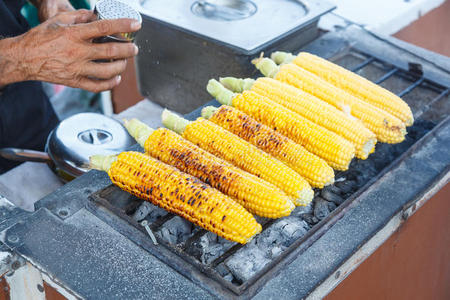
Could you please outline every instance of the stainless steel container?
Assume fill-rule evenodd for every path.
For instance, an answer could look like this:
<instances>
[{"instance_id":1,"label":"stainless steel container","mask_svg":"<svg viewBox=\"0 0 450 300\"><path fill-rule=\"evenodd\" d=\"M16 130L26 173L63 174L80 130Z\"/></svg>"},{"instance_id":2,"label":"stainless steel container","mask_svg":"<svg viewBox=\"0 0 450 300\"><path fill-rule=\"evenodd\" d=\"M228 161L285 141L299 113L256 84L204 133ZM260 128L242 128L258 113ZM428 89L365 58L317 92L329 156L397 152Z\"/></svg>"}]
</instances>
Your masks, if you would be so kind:
<instances>
[{"instance_id":1,"label":"stainless steel container","mask_svg":"<svg viewBox=\"0 0 450 300\"><path fill-rule=\"evenodd\" d=\"M99 20L107 20L125 18L135 19L141 23L142 21L141 15L132 7L125 3L120 1L112 0L102 0L97 2L94 9L94 12ZM114 35L107 36L95 39L94 42L98 43L111 42L133 42L135 38L136 32L127 32L125 33L118 33Z\"/></svg>"},{"instance_id":2,"label":"stainless steel container","mask_svg":"<svg viewBox=\"0 0 450 300\"><path fill-rule=\"evenodd\" d=\"M146 0L135 3L135 8L139 10L143 17L143 26L135 41L140 49L137 59L138 83L141 93L152 100L181 113L186 113L196 108L211 98L205 90L206 83L211 77L226 76L255 76L257 73L249 61L262 51L282 50L291 51L300 47L318 36L317 23L320 17L335 7L324 1L264 0L209 0L205 1L183 0Z\"/></svg>"}]
</instances>

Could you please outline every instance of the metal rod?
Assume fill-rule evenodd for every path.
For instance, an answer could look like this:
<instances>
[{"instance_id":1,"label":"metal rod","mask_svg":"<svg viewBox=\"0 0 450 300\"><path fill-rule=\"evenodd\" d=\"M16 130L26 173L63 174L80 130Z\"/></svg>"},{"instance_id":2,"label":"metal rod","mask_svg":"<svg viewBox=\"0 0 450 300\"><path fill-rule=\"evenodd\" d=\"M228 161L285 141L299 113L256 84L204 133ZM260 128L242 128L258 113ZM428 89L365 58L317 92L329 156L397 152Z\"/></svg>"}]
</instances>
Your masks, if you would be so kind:
<instances>
[{"instance_id":1,"label":"metal rod","mask_svg":"<svg viewBox=\"0 0 450 300\"><path fill-rule=\"evenodd\" d=\"M383 82L394 74L399 70L397 67L395 67L392 69L377 80L375 81L374 82L374 83L379 84Z\"/></svg>"},{"instance_id":2,"label":"metal rod","mask_svg":"<svg viewBox=\"0 0 450 300\"><path fill-rule=\"evenodd\" d=\"M424 77L422 77L416 81L401 92L396 95L400 97L401 97L410 92L424 81Z\"/></svg>"},{"instance_id":3,"label":"metal rod","mask_svg":"<svg viewBox=\"0 0 450 300\"><path fill-rule=\"evenodd\" d=\"M375 58L374 57L370 57L368 58L364 61L355 67L351 69L352 72L356 72L363 68L374 61L375 61Z\"/></svg>"}]
</instances>

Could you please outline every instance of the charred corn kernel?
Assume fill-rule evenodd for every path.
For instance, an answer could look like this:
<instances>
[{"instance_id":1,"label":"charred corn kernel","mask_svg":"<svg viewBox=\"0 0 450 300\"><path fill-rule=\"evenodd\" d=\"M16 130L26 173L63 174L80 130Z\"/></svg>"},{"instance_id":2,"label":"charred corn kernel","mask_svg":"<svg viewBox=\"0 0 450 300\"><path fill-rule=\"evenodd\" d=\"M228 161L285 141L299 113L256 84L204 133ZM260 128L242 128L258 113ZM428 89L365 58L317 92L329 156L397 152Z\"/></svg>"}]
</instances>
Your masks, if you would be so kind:
<instances>
[{"instance_id":1,"label":"charred corn kernel","mask_svg":"<svg viewBox=\"0 0 450 300\"><path fill-rule=\"evenodd\" d=\"M248 80L243 82L242 88L246 88L273 101L286 107L307 119L343 137L349 141L355 146L357 158L366 159L376 144L376 135L364 126L361 121L351 116L345 114L336 108L312 95L286 83L271 78L266 77L259 78L250 85ZM226 84L226 86L233 86L240 90L238 83L239 79L229 77L221 79L221 82Z\"/></svg>"},{"instance_id":2,"label":"charred corn kernel","mask_svg":"<svg viewBox=\"0 0 450 300\"><path fill-rule=\"evenodd\" d=\"M293 63L314 74L337 87L362 100L388 112L402 121L408 126L412 125L414 121L412 112L408 104L399 97L378 85L342 67L310 53L301 52L294 58Z\"/></svg>"},{"instance_id":3,"label":"charred corn kernel","mask_svg":"<svg viewBox=\"0 0 450 300\"><path fill-rule=\"evenodd\" d=\"M201 117L192 123L179 117L172 113L165 111L163 114L163 124L170 129L177 129L178 133L188 140L207 151L233 164L238 167L259 177L273 184L281 189L288 195L294 198L294 205L308 205L311 201L313 197L313 192L308 182L297 173L282 162L257 148L244 140L213 123Z\"/></svg>"},{"instance_id":4,"label":"charred corn kernel","mask_svg":"<svg viewBox=\"0 0 450 300\"><path fill-rule=\"evenodd\" d=\"M262 230L261 225L257 223L253 216L240 205L232 199L194 177L139 152L125 152L115 156L91 156L91 167L106 171L114 184L138 197L151 202L196 224L229 240L241 243L245 243Z\"/></svg>"},{"instance_id":5,"label":"charred corn kernel","mask_svg":"<svg viewBox=\"0 0 450 300\"><path fill-rule=\"evenodd\" d=\"M354 116L362 121L366 127L376 134L378 141L388 143L399 143L405 139L406 131L405 125L401 120L387 112L359 99L327 82L316 75L294 64L286 64L279 67L270 59L265 58L254 62L257 68L261 70L264 74L270 74L277 80L290 84L317 97L343 111Z\"/></svg>"},{"instance_id":6,"label":"charred corn kernel","mask_svg":"<svg viewBox=\"0 0 450 300\"><path fill-rule=\"evenodd\" d=\"M339 170L346 170L355 154L355 147L350 142L334 133L304 118L298 114L279 104L274 102L267 98L250 91L245 91L241 94L235 94L225 88L218 82L213 79L209 81L207 88L211 95L223 104L229 105L230 104L260 122L283 134L304 147L309 151L325 160L333 168Z\"/></svg>"},{"instance_id":7,"label":"charred corn kernel","mask_svg":"<svg viewBox=\"0 0 450 300\"><path fill-rule=\"evenodd\" d=\"M219 108L211 107L205 107L202 111L202 117L203 117L233 133L282 161L302 176L314 187L322 188L326 185L334 183L334 174L333 170L324 160L309 152L303 147L269 127L258 122L242 112L233 107L224 105Z\"/></svg>"},{"instance_id":8,"label":"charred corn kernel","mask_svg":"<svg viewBox=\"0 0 450 300\"><path fill-rule=\"evenodd\" d=\"M256 176L242 170L198 147L174 132L164 128L153 130L145 124L135 119L125 122L125 126L132 136L138 141L148 154L162 161L196 177L224 193L232 197L251 213L262 217L277 218L289 215L295 207L290 198L280 189Z\"/></svg>"}]
</instances>

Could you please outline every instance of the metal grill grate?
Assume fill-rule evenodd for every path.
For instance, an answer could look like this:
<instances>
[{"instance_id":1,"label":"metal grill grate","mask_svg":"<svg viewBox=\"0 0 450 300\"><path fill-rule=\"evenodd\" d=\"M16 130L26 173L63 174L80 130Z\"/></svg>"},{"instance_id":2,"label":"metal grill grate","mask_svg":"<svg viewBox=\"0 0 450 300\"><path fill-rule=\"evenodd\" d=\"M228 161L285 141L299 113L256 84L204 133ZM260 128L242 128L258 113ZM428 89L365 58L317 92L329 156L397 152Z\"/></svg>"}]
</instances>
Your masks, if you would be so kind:
<instances>
[{"instance_id":1,"label":"metal grill grate","mask_svg":"<svg viewBox=\"0 0 450 300\"><path fill-rule=\"evenodd\" d=\"M417 66L411 65L409 70L403 70L393 66L377 58L355 50L351 50L336 60L337 63L387 88L403 98L411 106L416 119L414 126L408 128L409 133L405 142L395 145L377 144L377 151L365 161L353 160L349 171L336 173L336 184L316 192L313 206L305 208L297 208L290 217L274 220L258 218L263 227L263 232L248 245L244 246L224 240L178 217L167 213L163 210L140 200L112 186L96 193L91 196L93 212L105 218L106 214L98 207L104 207L126 221L123 231L129 233L131 239L187 277L202 282L207 282L214 289L230 290L237 294L241 294L252 286L262 286L276 270L286 265L292 257L291 253L300 253L308 247L345 214L361 193L387 171L394 161L402 159L407 149L411 147L443 118L450 109L448 100L449 88L430 81L425 78ZM161 245L153 245L144 228L139 222L143 220L147 222ZM250 261L254 264L258 259L262 264L250 266L251 270L243 275L243 266ZM142 233L139 237L134 237L132 232L126 227L131 224ZM191 119L197 117L200 109L190 114ZM265 252L258 247L258 243L263 244ZM142 234L147 235L146 239L142 240ZM233 265L237 265L235 270L231 270Z\"/></svg>"}]
</instances>

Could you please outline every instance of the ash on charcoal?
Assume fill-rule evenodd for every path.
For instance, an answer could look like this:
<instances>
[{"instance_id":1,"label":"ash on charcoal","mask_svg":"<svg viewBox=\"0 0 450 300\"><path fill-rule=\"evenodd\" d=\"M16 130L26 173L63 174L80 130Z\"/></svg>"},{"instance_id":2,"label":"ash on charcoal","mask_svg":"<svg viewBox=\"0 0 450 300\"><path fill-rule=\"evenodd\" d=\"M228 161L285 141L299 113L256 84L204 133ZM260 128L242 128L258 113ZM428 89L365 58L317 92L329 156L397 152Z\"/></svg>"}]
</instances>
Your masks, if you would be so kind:
<instances>
[{"instance_id":1,"label":"ash on charcoal","mask_svg":"<svg viewBox=\"0 0 450 300\"><path fill-rule=\"evenodd\" d=\"M313 205L311 201L307 206L298 206L292 211L290 216L301 216L303 214L312 213L313 209Z\"/></svg>"},{"instance_id":2,"label":"ash on charcoal","mask_svg":"<svg viewBox=\"0 0 450 300\"><path fill-rule=\"evenodd\" d=\"M156 233L164 240L171 244L178 244L187 240L193 233L193 224L188 221L180 217L176 216L171 219L163 224L163 227Z\"/></svg>"},{"instance_id":3,"label":"ash on charcoal","mask_svg":"<svg viewBox=\"0 0 450 300\"><path fill-rule=\"evenodd\" d=\"M136 210L132 216L133 219L139 222L140 221L144 219L155 207L154 205L149 202L145 201L143 201L139 207Z\"/></svg>"},{"instance_id":4,"label":"ash on charcoal","mask_svg":"<svg viewBox=\"0 0 450 300\"><path fill-rule=\"evenodd\" d=\"M226 267L230 270L234 277L241 281L245 281L249 279L253 276L259 271L266 265L271 261L265 257L265 253L261 250L252 242L251 243L255 246L246 248L248 247L243 248L238 251L225 262Z\"/></svg>"},{"instance_id":5,"label":"ash on charcoal","mask_svg":"<svg viewBox=\"0 0 450 300\"><path fill-rule=\"evenodd\" d=\"M139 222L145 219L150 223L152 223L158 219L159 218L168 214L169 213L165 210L152 204L152 203L145 201L143 201L138 208L137 208L132 217L133 219Z\"/></svg>"},{"instance_id":6,"label":"ash on charcoal","mask_svg":"<svg viewBox=\"0 0 450 300\"><path fill-rule=\"evenodd\" d=\"M225 262L226 266L237 279L244 281L251 277L259 271L272 260L278 256L288 247L294 242L306 234L307 230L309 229L309 225L299 217L290 216L276 221L253 240L235 253Z\"/></svg>"},{"instance_id":7,"label":"ash on charcoal","mask_svg":"<svg viewBox=\"0 0 450 300\"><path fill-rule=\"evenodd\" d=\"M191 245L187 248L189 253L195 257L199 260L204 264L209 264L211 263L236 244L223 238L219 237L215 234L211 232L207 232L207 233L203 235Z\"/></svg>"},{"instance_id":8,"label":"ash on charcoal","mask_svg":"<svg viewBox=\"0 0 450 300\"><path fill-rule=\"evenodd\" d=\"M311 226L317 224L319 220L311 213L306 213L308 214L303 214L299 216L306 222L311 225Z\"/></svg>"},{"instance_id":9,"label":"ash on charcoal","mask_svg":"<svg viewBox=\"0 0 450 300\"><path fill-rule=\"evenodd\" d=\"M330 212L328 208L328 201L324 200L323 198L317 197L314 200L314 215L317 219L321 220L325 218Z\"/></svg>"},{"instance_id":10,"label":"ash on charcoal","mask_svg":"<svg viewBox=\"0 0 450 300\"><path fill-rule=\"evenodd\" d=\"M321 198L322 198L328 201L333 202L337 205L338 205L342 204L345 200L344 198L339 195L335 193L330 189L323 189L321 193ZM337 189L337 187L334 188Z\"/></svg>"}]
</instances>

